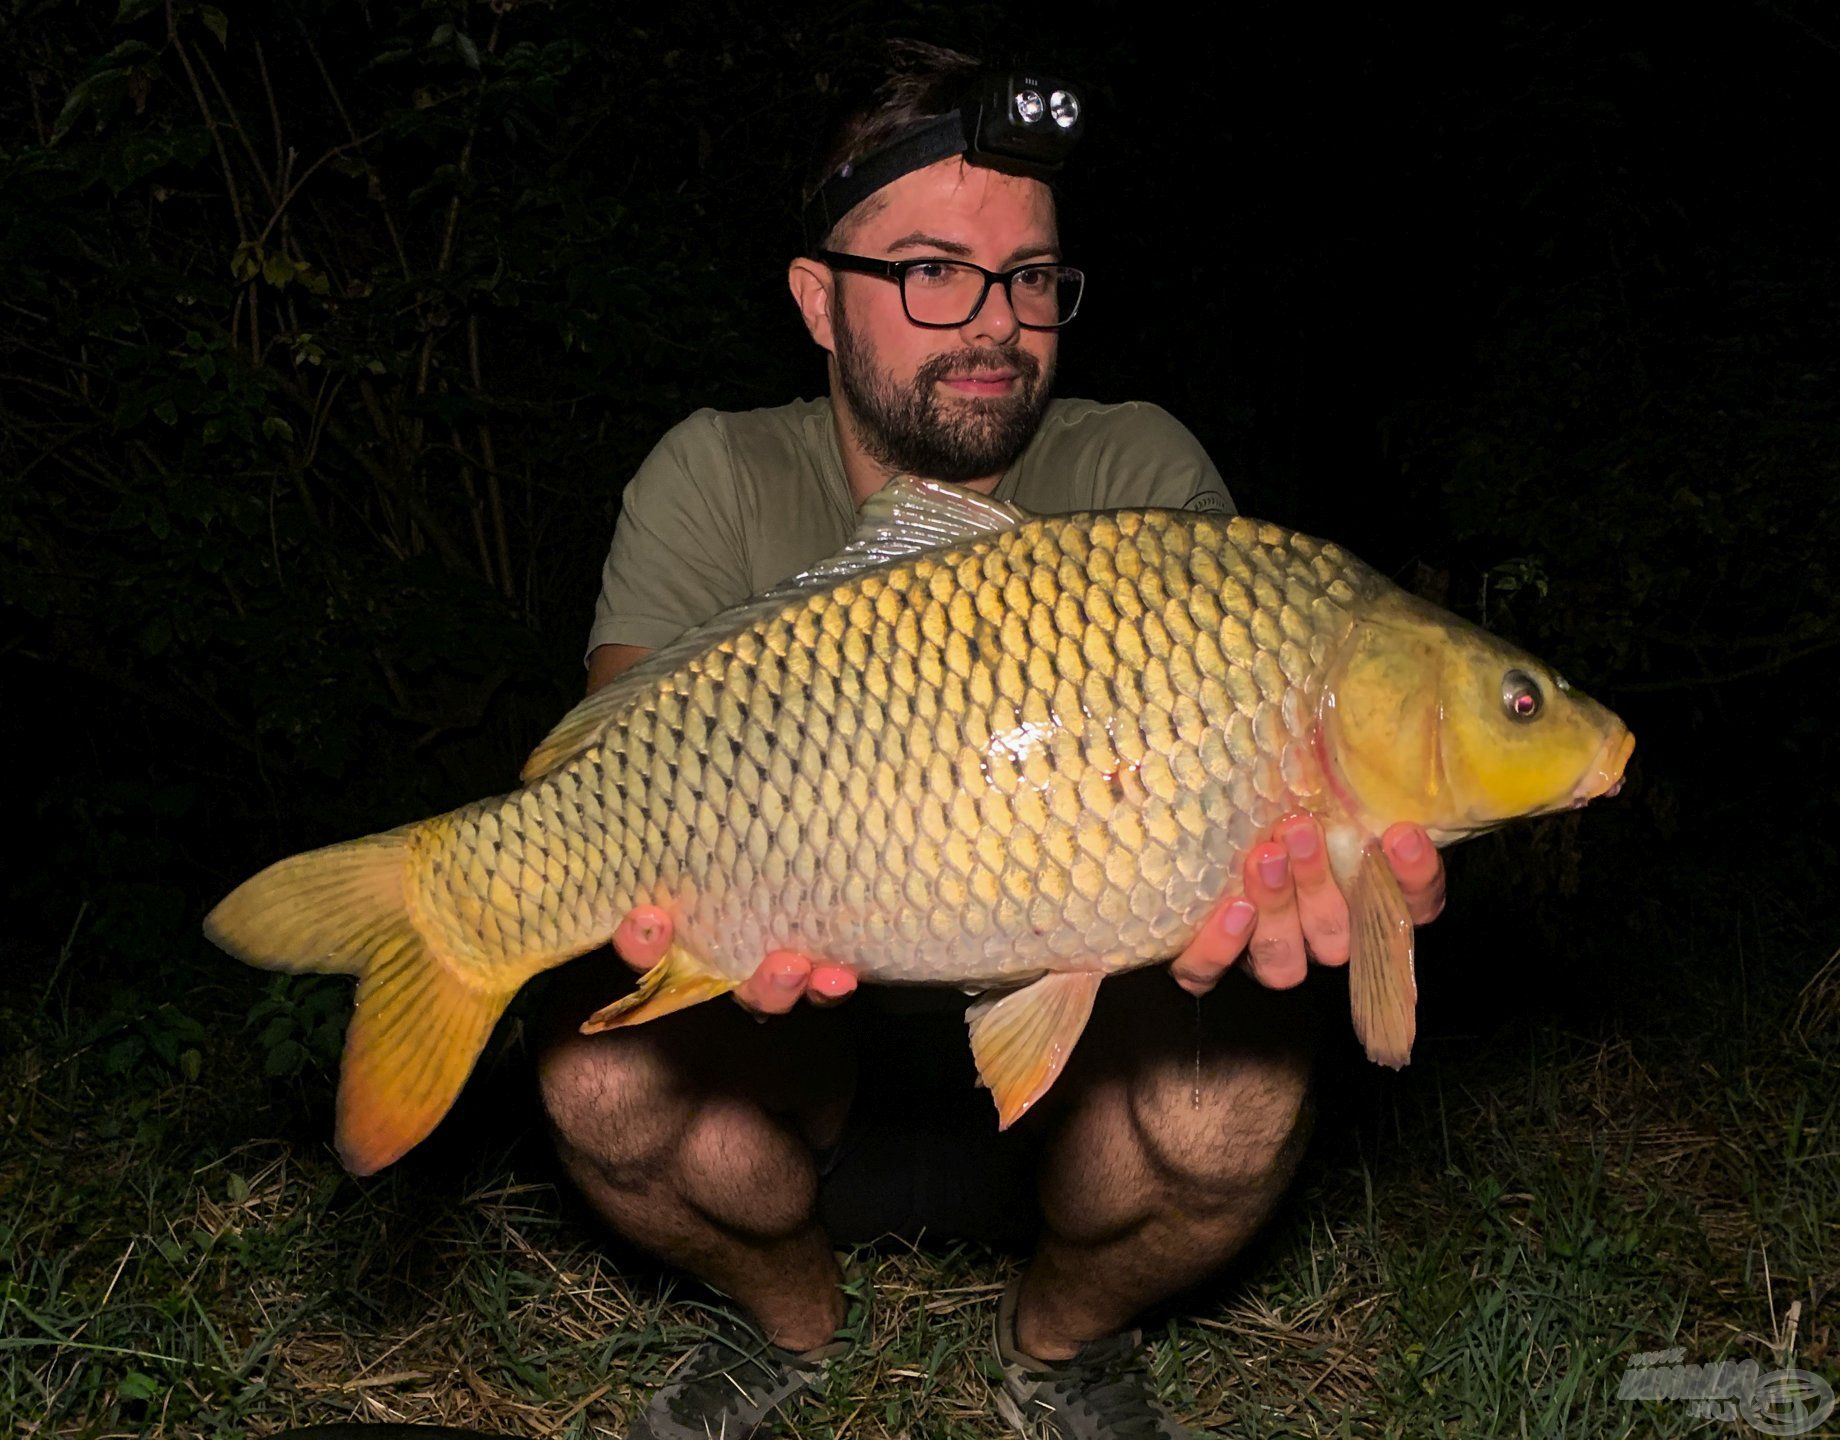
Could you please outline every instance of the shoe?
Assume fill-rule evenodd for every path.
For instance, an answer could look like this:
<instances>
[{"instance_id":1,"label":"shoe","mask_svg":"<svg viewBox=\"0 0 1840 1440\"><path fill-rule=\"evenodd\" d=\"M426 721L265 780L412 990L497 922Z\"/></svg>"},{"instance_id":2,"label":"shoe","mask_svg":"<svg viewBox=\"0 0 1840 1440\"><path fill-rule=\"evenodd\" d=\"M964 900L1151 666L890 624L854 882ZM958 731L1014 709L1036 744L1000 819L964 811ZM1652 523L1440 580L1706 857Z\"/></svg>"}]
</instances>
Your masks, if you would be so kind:
<instances>
[{"instance_id":1,"label":"shoe","mask_svg":"<svg viewBox=\"0 0 1840 1440\"><path fill-rule=\"evenodd\" d=\"M718 1314L705 1339L692 1350L626 1433L626 1440L761 1440L771 1433L776 1412L799 1395L818 1388L836 1361L853 1351L868 1329L871 1291L866 1275L846 1273L844 1284L847 1306L845 1323L831 1342L807 1352L793 1352L771 1344L752 1326L734 1315Z\"/></svg>"},{"instance_id":2,"label":"shoe","mask_svg":"<svg viewBox=\"0 0 1840 1440\"><path fill-rule=\"evenodd\" d=\"M1088 1343L1071 1359L1049 1363L1020 1352L1015 1340L1015 1313L1020 1280L1008 1286L999 1304L996 1328L996 1354L1003 1374L999 1410L1017 1432L1034 1440L1205 1440L1201 1433L1179 1425L1152 1397L1150 1378L1144 1359L1141 1332L1132 1331Z\"/></svg>"}]
</instances>

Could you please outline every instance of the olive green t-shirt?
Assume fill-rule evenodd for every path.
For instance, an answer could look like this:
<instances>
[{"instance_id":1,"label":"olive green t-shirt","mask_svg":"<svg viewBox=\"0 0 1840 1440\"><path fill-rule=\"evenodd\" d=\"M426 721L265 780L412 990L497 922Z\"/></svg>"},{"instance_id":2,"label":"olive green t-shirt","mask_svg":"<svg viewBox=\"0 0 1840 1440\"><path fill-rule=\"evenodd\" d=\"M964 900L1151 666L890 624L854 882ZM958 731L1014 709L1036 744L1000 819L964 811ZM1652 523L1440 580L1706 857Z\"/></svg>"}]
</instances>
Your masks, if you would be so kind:
<instances>
[{"instance_id":1,"label":"olive green t-shirt","mask_svg":"<svg viewBox=\"0 0 1840 1440\"><path fill-rule=\"evenodd\" d=\"M842 549L856 529L855 508L843 469L828 398L744 412L698 411L666 434L626 487L587 649L613 643L659 648L682 633ZM1181 508L1232 513L1233 503L1223 482L1196 438L1167 412L1149 403L1104 404L1067 398L1051 402L1036 434L993 494L1035 514L1135 507Z\"/></svg>"}]
</instances>

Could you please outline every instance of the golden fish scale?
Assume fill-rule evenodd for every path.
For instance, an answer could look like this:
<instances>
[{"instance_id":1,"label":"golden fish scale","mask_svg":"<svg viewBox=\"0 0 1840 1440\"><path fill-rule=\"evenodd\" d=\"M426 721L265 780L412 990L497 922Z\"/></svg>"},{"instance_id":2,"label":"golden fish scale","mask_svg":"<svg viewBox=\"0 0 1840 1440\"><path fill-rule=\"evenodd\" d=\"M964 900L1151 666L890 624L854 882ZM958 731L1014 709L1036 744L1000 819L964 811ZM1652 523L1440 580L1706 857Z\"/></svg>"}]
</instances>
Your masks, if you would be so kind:
<instances>
[{"instance_id":1,"label":"golden fish scale","mask_svg":"<svg viewBox=\"0 0 1840 1440\"><path fill-rule=\"evenodd\" d=\"M1052 517L873 571L789 606L684 665L609 726L598 744L521 792L459 812L426 839L419 921L476 962L513 962L604 937L634 903L663 903L678 916L680 942L737 979L780 945L852 965L868 980L990 985L1064 967L1121 969L1167 957L1188 941L1261 832L1288 810L1322 808L1310 739L1320 670L1352 623L1351 608L1369 572L1337 548L1255 521L1152 511Z\"/></svg>"}]
</instances>

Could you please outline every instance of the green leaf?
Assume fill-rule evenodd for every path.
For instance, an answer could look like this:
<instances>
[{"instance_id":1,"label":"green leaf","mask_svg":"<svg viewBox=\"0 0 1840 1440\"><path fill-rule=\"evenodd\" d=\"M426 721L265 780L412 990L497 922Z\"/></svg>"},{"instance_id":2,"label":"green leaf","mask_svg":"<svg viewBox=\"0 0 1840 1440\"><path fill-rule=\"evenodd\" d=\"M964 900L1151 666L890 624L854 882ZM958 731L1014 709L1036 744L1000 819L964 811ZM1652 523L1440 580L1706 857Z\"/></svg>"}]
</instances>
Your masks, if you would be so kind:
<instances>
[{"instance_id":1,"label":"green leaf","mask_svg":"<svg viewBox=\"0 0 1840 1440\"><path fill-rule=\"evenodd\" d=\"M287 419L277 416L269 416L262 422L261 431L265 438L291 443L295 435Z\"/></svg>"},{"instance_id":2,"label":"green leaf","mask_svg":"<svg viewBox=\"0 0 1840 1440\"><path fill-rule=\"evenodd\" d=\"M201 20L217 39L221 47L227 48L227 19L223 11L213 6L202 6L199 12Z\"/></svg>"},{"instance_id":3,"label":"green leaf","mask_svg":"<svg viewBox=\"0 0 1840 1440\"><path fill-rule=\"evenodd\" d=\"M159 1392L159 1383L151 1376L139 1371L129 1371L116 1385L118 1399L139 1402L152 1400Z\"/></svg>"},{"instance_id":4,"label":"green leaf","mask_svg":"<svg viewBox=\"0 0 1840 1440\"><path fill-rule=\"evenodd\" d=\"M263 264L263 254L261 248L253 244L244 244L238 246L233 254L230 267L233 277L240 282L246 282L252 279L261 271Z\"/></svg>"},{"instance_id":5,"label":"green leaf","mask_svg":"<svg viewBox=\"0 0 1840 1440\"><path fill-rule=\"evenodd\" d=\"M474 41L466 33L457 31L454 37L455 43L463 61L471 70L478 71L481 67L480 56Z\"/></svg>"},{"instance_id":6,"label":"green leaf","mask_svg":"<svg viewBox=\"0 0 1840 1440\"><path fill-rule=\"evenodd\" d=\"M168 399L158 402L153 408L154 415L169 426L176 426L178 422L178 412L172 400Z\"/></svg>"},{"instance_id":7,"label":"green leaf","mask_svg":"<svg viewBox=\"0 0 1840 1440\"><path fill-rule=\"evenodd\" d=\"M265 280L276 288L284 288L295 273L296 267L286 256L278 252L273 252L266 256L262 265L262 273Z\"/></svg>"},{"instance_id":8,"label":"green leaf","mask_svg":"<svg viewBox=\"0 0 1840 1440\"><path fill-rule=\"evenodd\" d=\"M93 103L104 88L104 81L113 82L112 89L118 93L122 85L120 73L113 71L84 80L73 88L53 125L52 138L53 143L63 138Z\"/></svg>"},{"instance_id":9,"label":"green leaf","mask_svg":"<svg viewBox=\"0 0 1840 1440\"><path fill-rule=\"evenodd\" d=\"M161 6L164 0L121 0L115 22L118 25L130 24L144 17Z\"/></svg>"}]
</instances>

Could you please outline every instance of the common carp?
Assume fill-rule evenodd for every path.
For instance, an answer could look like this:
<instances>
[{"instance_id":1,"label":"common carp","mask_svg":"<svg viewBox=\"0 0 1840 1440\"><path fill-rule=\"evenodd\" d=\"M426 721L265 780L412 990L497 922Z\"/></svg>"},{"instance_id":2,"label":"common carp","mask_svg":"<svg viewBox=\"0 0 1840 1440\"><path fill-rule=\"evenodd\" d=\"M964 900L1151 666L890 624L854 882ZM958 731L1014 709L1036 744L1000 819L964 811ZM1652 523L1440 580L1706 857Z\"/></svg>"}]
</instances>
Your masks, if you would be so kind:
<instances>
[{"instance_id":1,"label":"common carp","mask_svg":"<svg viewBox=\"0 0 1840 1440\"><path fill-rule=\"evenodd\" d=\"M1104 977L1175 957L1238 879L1242 857L1288 812L1321 819L1333 872L1350 905L1352 1021L1373 1060L1404 1065L1414 1037L1413 927L1376 839L1394 821L1418 821L1443 845L1516 817L1572 808L1618 788L1634 740L1621 721L1527 654L1406 593L1335 545L1248 518L1147 509L1044 517L943 485L898 480L865 503L860 532L841 554L661 649L577 706L531 756L517 791L406 827L282 860L240 886L206 918L205 933L228 952L262 968L350 973L359 978L339 1083L337 1146L349 1170L373 1173L426 1136L452 1104L501 1011L526 980L608 941L629 908L650 902L674 916L674 946L631 992L592 1016L584 1031L636 1024L734 990L772 949L793 948L879 983L940 983L982 995L967 1011L974 1056L1006 1126L1046 1093L1079 1036Z\"/></svg>"}]
</instances>

